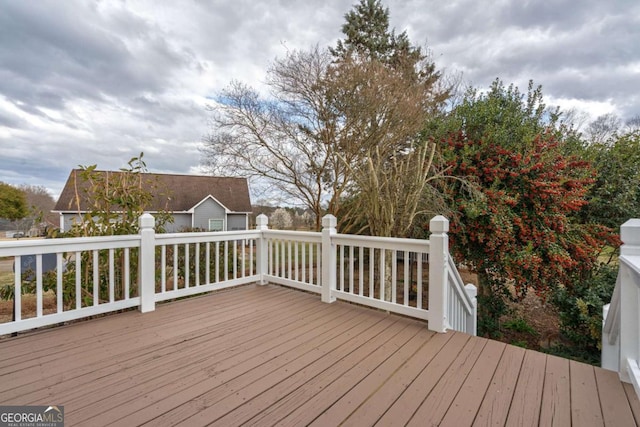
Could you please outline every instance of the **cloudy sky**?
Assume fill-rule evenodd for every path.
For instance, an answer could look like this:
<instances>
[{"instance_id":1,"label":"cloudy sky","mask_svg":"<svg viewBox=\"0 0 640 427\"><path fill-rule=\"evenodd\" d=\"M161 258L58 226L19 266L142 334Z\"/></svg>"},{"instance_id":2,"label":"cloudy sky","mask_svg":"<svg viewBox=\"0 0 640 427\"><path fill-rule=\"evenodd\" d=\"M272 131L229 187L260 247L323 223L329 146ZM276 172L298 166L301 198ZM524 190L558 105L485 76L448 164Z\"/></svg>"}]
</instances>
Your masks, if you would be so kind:
<instances>
[{"instance_id":1,"label":"cloudy sky","mask_svg":"<svg viewBox=\"0 0 640 427\"><path fill-rule=\"evenodd\" d=\"M199 144L208 130L205 104L234 78L260 88L270 62L290 49L332 45L341 36L340 27L355 0L182 0L178 1L0 0L0 182L46 186L56 198L72 167L95 164L101 169L117 169L142 151L151 172L199 173ZM496 77L525 89L529 79L542 86L548 104L579 109L592 117L612 112L624 119L640 114L640 0L446 0L387 0L393 28L407 31L412 43L429 47L439 68L462 75L465 83L485 89Z\"/></svg>"}]
</instances>

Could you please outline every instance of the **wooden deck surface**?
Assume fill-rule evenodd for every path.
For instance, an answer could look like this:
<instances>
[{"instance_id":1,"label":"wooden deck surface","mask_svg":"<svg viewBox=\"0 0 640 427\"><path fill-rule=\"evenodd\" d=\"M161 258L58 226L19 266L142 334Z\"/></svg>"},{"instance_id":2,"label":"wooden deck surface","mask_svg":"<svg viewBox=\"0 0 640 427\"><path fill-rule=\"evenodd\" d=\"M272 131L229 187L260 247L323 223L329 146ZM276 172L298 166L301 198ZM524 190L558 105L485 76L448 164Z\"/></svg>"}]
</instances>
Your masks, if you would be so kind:
<instances>
[{"instance_id":1,"label":"wooden deck surface","mask_svg":"<svg viewBox=\"0 0 640 427\"><path fill-rule=\"evenodd\" d=\"M66 426L205 425L366 426L370 425L513 426L634 426L640 419L640 405L631 386L621 383L615 373L587 365L456 332L436 334L427 330L425 323L345 303L322 304L318 296L271 285L261 287L252 285L158 306L155 312L143 314L133 311L0 340L0 405L64 405Z\"/></svg>"}]
</instances>

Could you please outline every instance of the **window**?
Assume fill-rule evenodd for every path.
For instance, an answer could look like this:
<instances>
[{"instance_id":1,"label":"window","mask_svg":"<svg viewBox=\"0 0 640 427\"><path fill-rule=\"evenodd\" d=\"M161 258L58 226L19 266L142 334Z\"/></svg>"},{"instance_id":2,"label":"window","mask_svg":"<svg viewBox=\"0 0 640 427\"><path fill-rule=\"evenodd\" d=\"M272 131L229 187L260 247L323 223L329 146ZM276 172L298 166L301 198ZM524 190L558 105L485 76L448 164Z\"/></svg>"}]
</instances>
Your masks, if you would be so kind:
<instances>
[{"instance_id":1,"label":"window","mask_svg":"<svg viewBox=\"0 0 640 427\"><path fill-rule=\"evenodd\" d=\"M208 220L209 226L209 231L224 231L224 219L210 219Z\"/></svg>"}]
</instances>

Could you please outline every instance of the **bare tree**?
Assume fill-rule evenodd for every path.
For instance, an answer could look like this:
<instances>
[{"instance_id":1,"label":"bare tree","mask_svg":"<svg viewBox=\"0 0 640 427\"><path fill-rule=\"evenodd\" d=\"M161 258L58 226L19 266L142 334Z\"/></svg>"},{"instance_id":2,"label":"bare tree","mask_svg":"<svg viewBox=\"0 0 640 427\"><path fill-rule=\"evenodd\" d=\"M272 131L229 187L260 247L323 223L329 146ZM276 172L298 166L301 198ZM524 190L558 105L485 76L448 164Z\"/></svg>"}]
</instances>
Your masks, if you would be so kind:
<instances>
[{"instance_id":1,"label":"bare tree","mask_svg":"<svg viewBox=\"0 0 640 427\"><path fill-rule=\"evenodd\" d=\"M639 132L640 130L640 115L637 114L629 119L625 122L625 131L628 133Z\"/></svg>"},{"instance_id":2,"label":"bare tree","mask_svg":"<svg viewBox=\"0 0 640 427\"><path fill-rule=\"evenodd\" d=\"M590 143L604 144L611 140L620 129L621 125L621 122L618 116L612 113L608 113L598 117L592 122L588 126L586 130L586 135Z\"/></svg>"},{"instance_id":3,"label":"bare tree","mask_svg":"<svg viewBox=\"0 0 640 427\"><path fill-rule=\"evenodd\" d=\"M217 103L208 107L212 114L212 132L206 139L202 150L206 166L214 173L237 174L266 180L291 200L311 209L316 216L316 229L319 229L324 205L328 200L330 206L336 206L345 184L345 169L341 163L335 161L335 143L338 138L339 121L327 96L326 75L332 60L328 52L316 48L309 51L296 51L288 54L284 59L276 60L268 73L267 85L271 90L270 98L261 97L256 90L237 82L232 83L220 96Z\"/></svg>"},{"instance_id":4,"label":"bare tree","mask_svg":"<svg viewBox=\"0 0 640 427\"><path fill-rule=\"evenodd\" d=\"M55 205L55 201L46 188L42 186L24 184L18 187L24 192L27 207L29 211L28 216L23 220L24 228L38 227L42 233L46 227L57 227L59 223L58 214L51 212Z\"/></svg>"}]
</instances>

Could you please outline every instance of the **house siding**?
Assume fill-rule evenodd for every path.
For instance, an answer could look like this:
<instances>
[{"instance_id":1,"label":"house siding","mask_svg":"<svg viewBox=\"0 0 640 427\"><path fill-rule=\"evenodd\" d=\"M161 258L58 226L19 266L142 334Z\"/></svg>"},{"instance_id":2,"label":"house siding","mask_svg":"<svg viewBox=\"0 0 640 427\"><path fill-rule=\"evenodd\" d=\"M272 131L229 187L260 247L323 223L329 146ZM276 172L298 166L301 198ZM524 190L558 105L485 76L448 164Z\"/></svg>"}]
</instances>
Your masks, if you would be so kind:
<instances>
[{"instance_id":1,"label":"house siding","mask_svg":"<svg viewBox=\"0 0 640 427\"><path fill-rule=\"evenodd\" d=\"M166 224L165 228L167 232L179 232L192 227L191 218L191 214L187 213L173 213L174 222Z\"/></svg>"},{"instance_id":2,"label":"house siding","mask_svg":"<svg viewBox=\"0 0 640 427\"><path fill-rule=\"evenodd\" d=\"M247 214L228 214L227 219L227 230L231 231L236 230L243 230L247 229Z\"/></svg>"},{"instance_id":3,"label":"house siding","mask_svg":"<svg viewBox=\"0 0 640 427\"><path fill-rule=\"evenodd\" d=\"M205 200L194 209L194 227L208 230L209 219L226 219L226 213L224 207L212 199L209 198ZM228 224L226 224L227 228L225 229L229 230Z\"/></svg>"}]
</instances>

